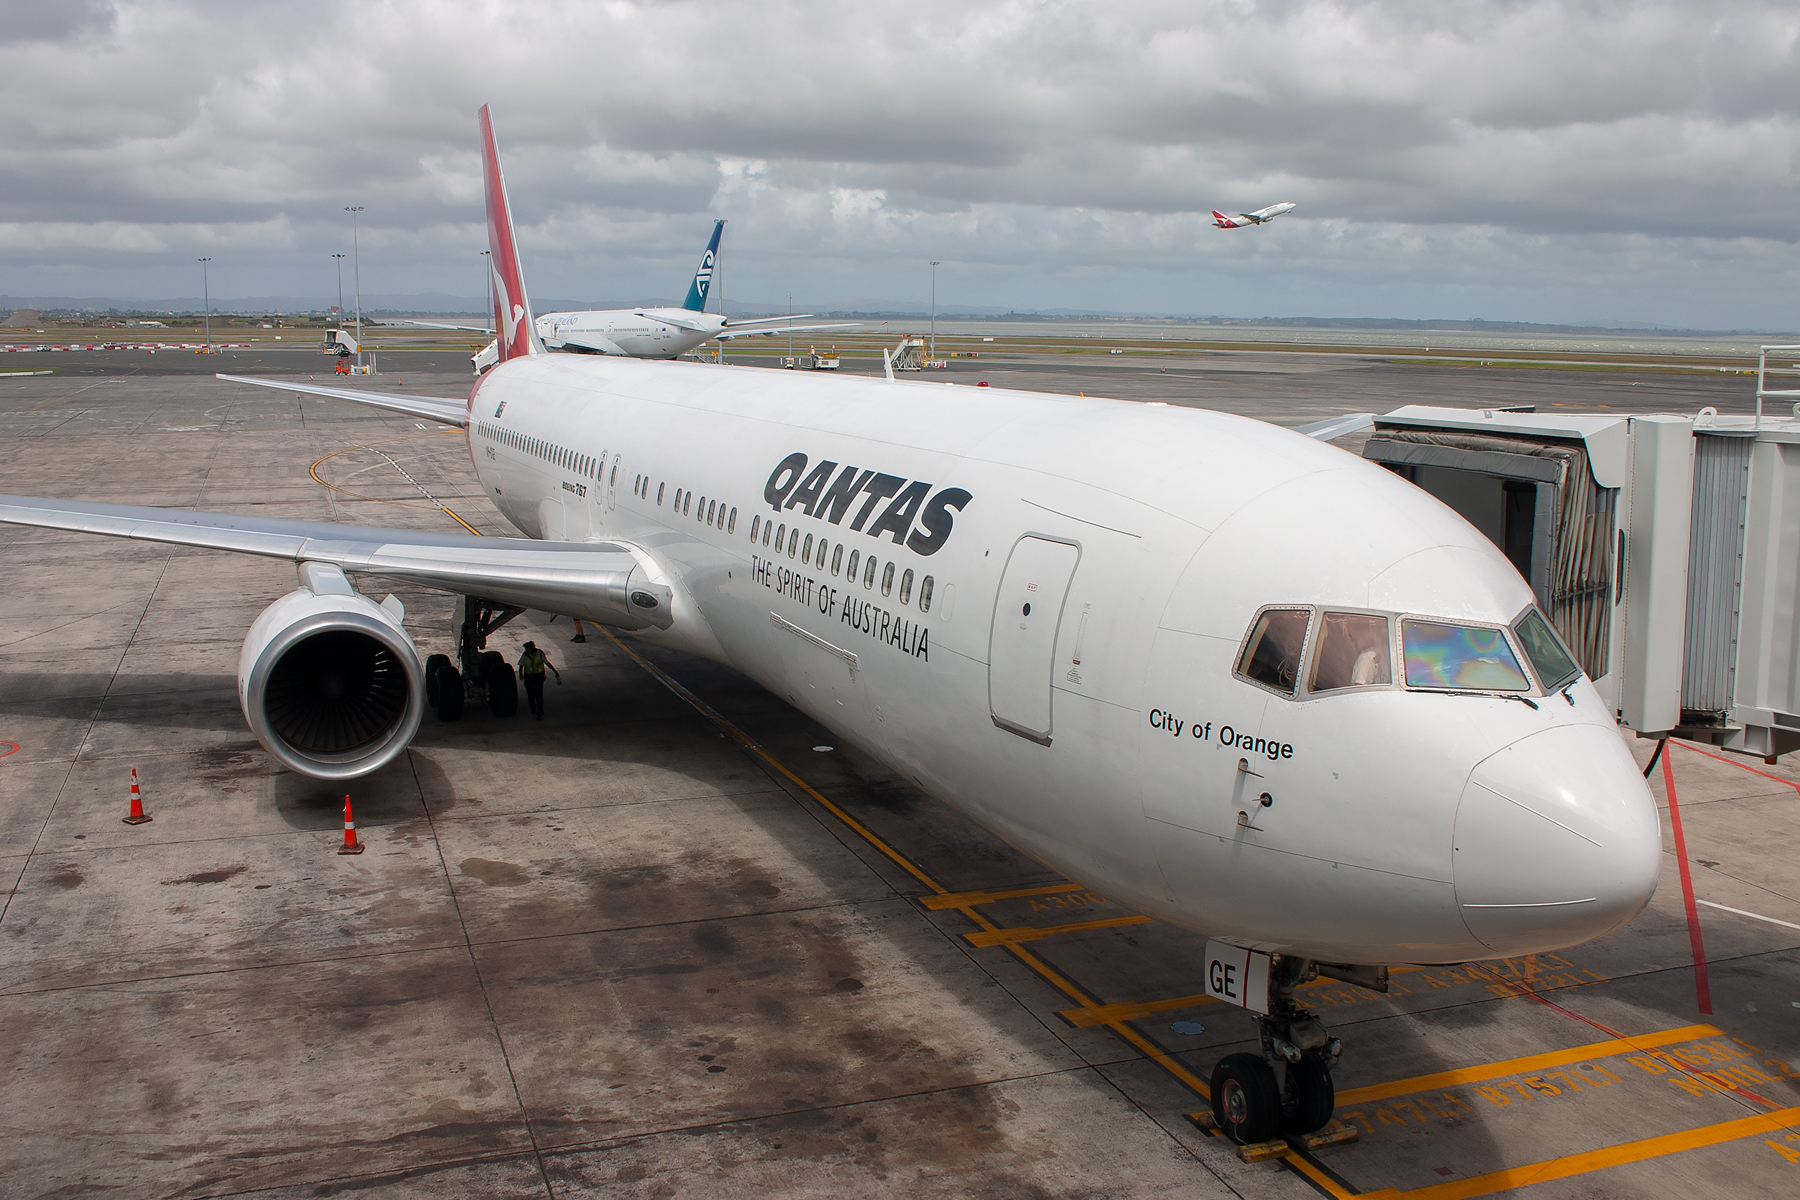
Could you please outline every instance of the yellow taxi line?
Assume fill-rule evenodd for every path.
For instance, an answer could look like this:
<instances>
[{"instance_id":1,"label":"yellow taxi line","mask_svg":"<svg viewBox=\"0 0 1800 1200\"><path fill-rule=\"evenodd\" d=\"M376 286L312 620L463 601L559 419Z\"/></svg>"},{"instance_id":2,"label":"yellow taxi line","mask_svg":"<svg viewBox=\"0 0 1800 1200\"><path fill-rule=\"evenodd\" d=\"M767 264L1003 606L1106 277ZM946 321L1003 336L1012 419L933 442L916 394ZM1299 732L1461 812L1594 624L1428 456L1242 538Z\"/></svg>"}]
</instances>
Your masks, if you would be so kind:
<instances>
[{"instance_id":1,"label":"yellow taxi line","mask_svg":"<svg viewBox=\"0 0 1800 1200\"><path fill-rule=\"evenodd\" d=\"M1391 1188L1359 1195L1366 1198L1406 1197L1410 1200L1462 1200L1664 1156L1686 1150L1707 1147L1763 1133L1781 1132L1800 1124L1800 1107L1792 1107L1765 1114L1759 1114L1700 1128L1648 1138L1468 1178L1405 1191Z\"/></svg>"},{"instance_id":2,"label":"yellow taxi line","mask_svg":"<svg viewBox=\"0 0 1800 1200\"><path fill-rule=\"evenodd\" d=\"M993 892L979 890L960 893L928 896L918 898L923 907L933 911L994 903L1001 900L1071 892L1083 890L1079 885L1066 882L1058 884Z\"/></svg>"},{"instance_id":3,"label":"yellow taxi line","mask_svg":"<svg viewBox=\"0 0 1800 1200\"><path fill-rule=\"evenodd\" d=\"M1337 1101L1339 1105L1371 1102L1424 1090L1441 1088L1523 1072L1570 1064L1586 1059L1609 1056L1707 1037L1720 1036L1722 1031L1713 1026L1701 1024L1645 1035L1601 1041L1565 1050L1542 1053L1465 1068L1412 1077L1338 1092Z\"/></svg>"},{"instance_id":4,"label":"yellow taxi line","mask_svg":"<svg viewBox=\"0 0 1800 1200\"><path fill-rule=\"evenodd\" d=\"M1140 914L1136 914L1046 927L1022 926L992 929L963 935L970 944L979 947L986 947L1037 940L1052 936L1152 922L1153 918Z\"/></svg>"}]
</instances>

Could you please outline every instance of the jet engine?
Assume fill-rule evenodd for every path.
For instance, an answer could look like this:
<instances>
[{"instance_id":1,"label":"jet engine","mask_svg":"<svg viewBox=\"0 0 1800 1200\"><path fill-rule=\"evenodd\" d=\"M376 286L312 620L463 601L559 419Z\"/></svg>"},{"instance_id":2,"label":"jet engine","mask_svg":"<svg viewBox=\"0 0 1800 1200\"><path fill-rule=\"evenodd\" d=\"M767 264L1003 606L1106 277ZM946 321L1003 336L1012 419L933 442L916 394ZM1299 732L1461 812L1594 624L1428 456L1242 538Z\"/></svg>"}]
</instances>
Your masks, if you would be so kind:
<instances>
[{"instance_id":1,"label":"jet engine","mask_svg":"<svg viewBox=\"0 0 1800 1200\"><path fill-rule=\"evenodd\" d=\"M374 772L404 750L418 729L424 708L422 670L418 652L402 627L403 609L392 596L380 604L356 592L339 568L307 562L300 567L302 587L271 604L252 625L241 653L238 675L240 702L250 727L261 744L285 766L300 773L325 780L347 780Z\"/></svg>"}]
</instances>

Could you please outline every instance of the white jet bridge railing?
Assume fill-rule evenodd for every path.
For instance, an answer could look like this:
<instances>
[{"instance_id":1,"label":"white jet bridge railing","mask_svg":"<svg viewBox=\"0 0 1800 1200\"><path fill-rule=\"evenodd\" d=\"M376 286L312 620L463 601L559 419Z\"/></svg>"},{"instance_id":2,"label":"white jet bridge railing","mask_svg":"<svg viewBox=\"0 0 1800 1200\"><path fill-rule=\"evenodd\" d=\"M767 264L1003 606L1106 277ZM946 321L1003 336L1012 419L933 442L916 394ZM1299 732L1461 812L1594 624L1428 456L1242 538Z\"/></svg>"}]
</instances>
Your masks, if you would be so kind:
<instances>
[{"instance_id":1,"label":"white jet bridge railing","mask_svg":"<svg viewBox=\"0 0 1800 1200\"><path fill-rule=\"evenodd\" d=\"M1800 345L1764 345L1760 347L1756 394L1756 428L1759 432L1763 426L1763 401L1765 397L1795 398L1800 401L1800 390L1770 390L1766 388L1767 359L1770 352L1800 353ZM1800 403L1796 403L1793 412L1796 417L1800 417Z\"/></svg>"}]
</instances>

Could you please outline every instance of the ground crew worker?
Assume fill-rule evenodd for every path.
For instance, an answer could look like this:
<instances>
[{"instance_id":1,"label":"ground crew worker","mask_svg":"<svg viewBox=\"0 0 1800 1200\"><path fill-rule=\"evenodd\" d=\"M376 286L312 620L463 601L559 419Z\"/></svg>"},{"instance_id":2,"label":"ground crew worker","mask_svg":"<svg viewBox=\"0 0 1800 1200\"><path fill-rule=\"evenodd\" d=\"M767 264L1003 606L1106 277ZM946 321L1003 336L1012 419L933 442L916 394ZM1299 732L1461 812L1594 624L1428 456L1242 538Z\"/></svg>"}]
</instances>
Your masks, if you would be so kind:
<instances>
[{"instance_id":1,"label":"ground crew worker","mask_svg":"<svg viewBox=\"0 0 1800 1200\"><path fill-rule=\"evenodd\" d=\"M578 618L573 618L575 634L570 640L575 643L584 643L587 641L584 631L582 621Z\"/></svg>"},{"instance_id":2,"label":"ground crew worker","mask_svg":"<svg viewBox=\"0 0 1800 1200\"><path fill-rule=\"evenodd\" d=\"M544 713L543 693L546 669L556 675L559 687L561 683L560 673L548 659L544 652L536 647L535 642L527 641L518 662L518 672L527 694L530 710L538 720L543 719Z\"/></svg>"}]
</instances>

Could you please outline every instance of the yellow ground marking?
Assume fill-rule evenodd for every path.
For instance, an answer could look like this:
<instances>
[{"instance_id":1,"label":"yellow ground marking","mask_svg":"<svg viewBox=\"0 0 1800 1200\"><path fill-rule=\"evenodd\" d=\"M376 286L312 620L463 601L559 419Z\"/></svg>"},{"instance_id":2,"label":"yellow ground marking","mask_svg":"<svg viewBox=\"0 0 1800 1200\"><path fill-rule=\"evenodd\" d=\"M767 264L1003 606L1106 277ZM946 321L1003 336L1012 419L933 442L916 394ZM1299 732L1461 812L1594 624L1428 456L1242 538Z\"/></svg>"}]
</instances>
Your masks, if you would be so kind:
<instances>
[{"instance_id":1,"label":"yellow ground marking","mask_svg":"<svg viewBox=\"0 0 1800 1200\"><path fill-rule=\"evenodd\" d=\"M1085 890L1079 885L1071 883L1057 884L995 892L979 891L920 897L919 901L926 909L939 910L989 904L1008 899L1065 893Z\"/></svg>"},{"instance_id":2,"label":"yellow ground marking","mask_svg":"<svg viewBox=\"0 0 1800 1200\"><path fill-rule=\"evenodd\" d=\"M1800 1124L1800 1106L1690 1130L1648 1138L1465 1179L1403 1191L1391 1188L1359 1195L1366 1198L1405 1197L1411 1200L1466 1200L1532 1184L1567 1178L1614 1166L1643 1161L1691 1149L1707 1147L1759 1134L1783 1132Z\"/></svg>"},{"instance_id":3,"label":"yellow ground marking","mask_svg":"<svg viewBox=\"0 0 1800 1200\"><path fill-rule=\"evenodd\" d=\"M626 645L609 630L599 626L608 639L660 683L697 710L721 730L826 809L878 851L940 897L954 894L793 772L759 744L673 678ZM1128 1025L1118 1021L1108 1028L1203 1099L1210 1099L1210 1087L1185 1066ZM1095 1000L1029 950L1013 942L1005 942L1005 949L1025 966L1084 1009L1100 1007ZM958 905L958 909L983 932L997 932L999 927L979 913L974 904Z\"/></svg>"},{"instance_id":4,"label":"yellow ground marking","mask_svg":"<svg viewBox=\"0 0 1800 1200\"><path fill-rule=\"evenodd\" d=\"M442 511L471 533L481 537L480 532L471 526L445 504L428 496L432 503L426 504L368 496L330 483L318 475L318 469L323 463L341 455L378 446L425 437L435 436L445 432L462 433L462 430L437 430L429 433L408 435L391 439L344 448L326 455L315 461L309 469L309 475L323 487L357 499L419 509L432 509Z\"/></svg>"},{"instance_id":5,"label":"yellow ground marking","mask_svg":"<svg viewBox=\"0 0 1800 1200\"><path fill-rule=\"evenodd\" d=\"M1022 926L1002 928L963 935L970 944L980 948L1029 941L1066 934L1152 922L1154 918L1139 914L1044 927Z\"/></svg>"},{"instance_id":6,"label":"yellow ground marking","mask_svg":"<svg viewBox=\"0 0 1800 1200\"><path fill-rule=\"evenodd\" d=\"M1073 1009L1059 1011L1057 1015L1076 1027L1082 1028L1111 1023L1115 1021L1135 1021L1159 1013L1197 1007L1222 1002L1206 993L1145 1002L1123 1002L1105 1005L1092 1009ZM1322 976L1299 986L1299 990L1335 986L1346 986L1345 981ZM1422 967L1397 967L1390 969L1390 976L1427 969Z\"/></svg>"},{"instance_id":7,"label":"yellow ground marking","mask_svg":"<svg viewBox=\"0 0 1800 1200\"><path fill-rule=\"evenodd\" d=\"M1567 1049L1419 1076L1337 1092L1338 1105L1367 1103L1424 1090L1432 1090L1514 1074L1571 1064L1588 1059L1612 1056L1707 1037L1722 1036L1722 1031L1713 1026L1700 1024L1652 1034L1603 1041Z\"/></svg>"}]
</instances>

